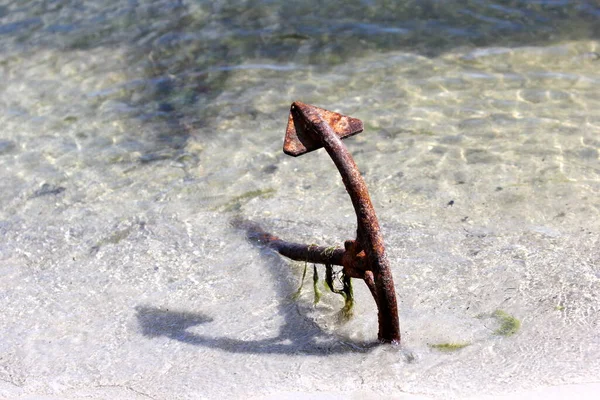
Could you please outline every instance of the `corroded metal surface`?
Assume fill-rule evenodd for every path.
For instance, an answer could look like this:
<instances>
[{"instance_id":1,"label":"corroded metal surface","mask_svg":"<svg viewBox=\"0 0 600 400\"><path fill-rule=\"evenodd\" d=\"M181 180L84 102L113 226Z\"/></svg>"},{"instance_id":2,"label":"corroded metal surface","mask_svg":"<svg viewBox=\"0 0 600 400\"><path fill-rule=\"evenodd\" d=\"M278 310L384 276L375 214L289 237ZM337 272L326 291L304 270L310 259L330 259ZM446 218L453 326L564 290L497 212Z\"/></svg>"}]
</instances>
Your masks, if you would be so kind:
<instances>
[{"instance_id":1,"label":"corroded metal surface","mask_svg":"<svg viewBox=\"0 0 600 400\"><path fill-rule=\"evenodd\" d=\"M299 102L294 102L291 107L286 133L284 148L284 153L297 156L324 146L338 169L350 197L357 216L357 239L346 241L344 250L335 250L335 262L331 259L323 260L324 249L322 248L285 242L274 236L264 233L260 236L264 242L284 256L297 260L343 265L345 274L349 277L363 279L372 293L378 309L379 330L378 337L381 342L400 343L400 334L397 304L393 280L377 218L365 183L353 159L341 139L361 132L364 126L360 120Z\"/></svg>"},{"instance_id":2,"label":"corroded metal surface","mask_svg":"<svg viewBox=\"0 0 600 400\"><path fill-rule=\"evenodd\" d=\"M235 221L234 225L238 228L245 230L247 233L247 237L250 241L264 245L278 252L282 255L296 261L304 261L313 263L343 266L344 257L346 253L343 249L312 245L308 245L288 242L281 239L263 230L258 224L247 221Z\"/></svg>"},{"instance_id":3,"label":"corroded metal surface","mask_svg":"<svg viewBox=\"0 0 600 400\"><path fill-rule=\"evenodd\" d=\"M298 156L323 147L318 133L313 130L313 126L301 117L298 111L308 107L318 112L321 117L333 130L340 139L355 135L363 131L363 123L358 119L346 116L314 106L308 106L301 102L293 102L288 120L283 150L287 154L293 156Z\"/></svg>"}]
</instances>

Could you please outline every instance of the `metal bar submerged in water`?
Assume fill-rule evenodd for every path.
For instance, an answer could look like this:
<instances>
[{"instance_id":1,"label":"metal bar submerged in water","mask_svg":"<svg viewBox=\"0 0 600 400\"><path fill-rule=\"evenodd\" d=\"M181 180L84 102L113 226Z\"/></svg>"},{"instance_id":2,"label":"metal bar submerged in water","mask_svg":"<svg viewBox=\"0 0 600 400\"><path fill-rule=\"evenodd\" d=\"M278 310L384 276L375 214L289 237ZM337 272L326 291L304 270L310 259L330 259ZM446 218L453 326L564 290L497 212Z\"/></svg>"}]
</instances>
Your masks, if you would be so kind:
<instances>
[{"instance_id":1,"label":"metal bar submerged in water","mask_svg":"<svg viewBox=\"0 0 600 400\"><path fill-rule=\"evenodd\" d=\"M352 157L341 139L360 133L364 127L360 120L300 102L294 102L291 106L284 144L284 152L289 155L299 156L324 146L339 171L346 189L350 196L357 218L357 235L355 240L346 241L343 249L332 249L311 245L305 245L286 242L257 228L253 234L255 239L277 251L282 255L294 260L333 265L341 265L346 276L364 280L370 290L378 309L379 340L388 343L399 343L401 339L396 297L392 275L378 221L365 183Z\"/></svg>"}]
</instances>

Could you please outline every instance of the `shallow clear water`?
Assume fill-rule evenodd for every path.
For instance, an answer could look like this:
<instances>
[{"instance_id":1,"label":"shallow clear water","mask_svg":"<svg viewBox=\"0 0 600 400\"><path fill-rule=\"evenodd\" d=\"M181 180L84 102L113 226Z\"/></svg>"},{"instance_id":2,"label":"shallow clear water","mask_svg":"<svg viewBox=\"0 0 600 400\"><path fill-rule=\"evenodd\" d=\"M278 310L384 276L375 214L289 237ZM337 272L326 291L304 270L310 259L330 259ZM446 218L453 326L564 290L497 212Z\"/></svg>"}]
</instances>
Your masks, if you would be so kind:
<instances>
[{"instance_id":1,"label":"shallow clear water","mask_svg":"<svg viewBox=\"0 0 600 400\"><path fill-rule=\"evenodd\" d=\"M319 393L329 397L416 394L447 398L509 393L546 386L600 381L600 250L600 162L600 9L595 1L413 2L345 2L344 7L278 2L107 1L97 2L0 1L0 300L0 397L43 395L61 398L195 398L280 396L284 393ZM250 244L233 220L249 219L286 240L337 246L354 236L355 216L338 174L323 150L292 159L281 152L289 104L296 99L363 119L366 131L345 141L366 179L382 226L399 299L403 346L373 346L378 328L373 302L361 281L355 284L357 301L354 319L344 323L338 318L342 300L329 293L315 307L309 278L299 299L293 300L304 267ZM497 335L501 320L492 314L500 309L522 322L513 336ZM467 343L460 351L442 352L432 344Z\"/></svg>"}]
</instances>

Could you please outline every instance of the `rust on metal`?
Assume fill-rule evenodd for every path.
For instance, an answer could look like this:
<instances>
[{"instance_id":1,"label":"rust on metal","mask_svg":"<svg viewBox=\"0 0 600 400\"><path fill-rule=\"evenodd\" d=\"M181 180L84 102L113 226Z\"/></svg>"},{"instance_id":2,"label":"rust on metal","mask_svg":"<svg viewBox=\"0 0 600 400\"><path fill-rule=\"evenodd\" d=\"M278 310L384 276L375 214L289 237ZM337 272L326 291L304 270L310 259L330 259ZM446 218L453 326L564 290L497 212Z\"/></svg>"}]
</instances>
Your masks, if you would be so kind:
<instances>
[{"instance_id":1,"label":"rust on metal","mask_svg":"<svg viewBox=\"0 0 600 400\"><path fill-rule=\"evenodd\" d=\"M300 102L294 102L291 106L284 144L284 153L296 156L324 147L332 159L338 170L354 207L357 218L357 235L355 240L349 240L344 243L344 248L331 251L327 248L286 242L257 228L249 230L255 240L266 245L291 259L329 265L342 265L344 274L349 278L363 279L370 291L378 308L379 340L388 343L400 343L400 331L396 297L391 271L379 225L366 185L353 159L341 139L360 133L363 129L363 121Z\"/></svg>"},{"instance_id":2,"label":"rust on metal","mask_svg":"<svg viewBox=\"0 0 600 400\"><path fill-rule=\"evenodd\" d=\"M248 233L248 239L261 244L266 245L284 256L296 261L304 261L313 263L343 266L343 259L345 255L345 251L341 249L335 249L332 251L327 247L294 243L284 241L277 237L264 231L261 227L256 224L244 221L237 224L239 228L244 228Z\"/></svg>"},{"instance_id":3,"label":"rust on metal","mask_svg":"<svg viewBox=\"0 0 600 400\"><path fill-rule=\"evenodd\" d=\"M309 106L300 102L294 102L291 107L285 136L283 149L284 153L296 157L323 147L319 138L317 132L313 132L313 127L310 121L305 120L302 113L298 111L309 107L319 113L321 117L333 130L340 139L355 135L363 131L363 123L358 119L346 116L314 106Z\"/></svg>"}]
</instances>

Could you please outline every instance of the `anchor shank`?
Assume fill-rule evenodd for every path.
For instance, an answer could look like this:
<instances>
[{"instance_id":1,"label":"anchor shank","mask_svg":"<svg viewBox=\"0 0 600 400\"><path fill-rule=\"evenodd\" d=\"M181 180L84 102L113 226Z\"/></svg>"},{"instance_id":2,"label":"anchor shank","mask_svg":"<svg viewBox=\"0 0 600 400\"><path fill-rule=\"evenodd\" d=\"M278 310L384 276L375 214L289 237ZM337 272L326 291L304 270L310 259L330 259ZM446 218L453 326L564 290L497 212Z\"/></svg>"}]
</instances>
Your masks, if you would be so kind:
<instances>
[{"instance_id":1,"label":"anchor shank","mask_svg":"<svg viewBox=\"0 0 600 400\"><path fill-rule=\"evenodd\" d=\"M370 269L373 271L377 298L379 329L379 340L386 342L400 343L400 334L397 304L392 276L388 259L385 253L385 248L378 221L365 182L348 150L331 126L322 119L318 112L303 107L300 111L311 125L314 134L318 135L323 145L333 161L342 177L343 182L349 194L357 216L357 240L365 251Z\"/></svg>"}]
</instances>

